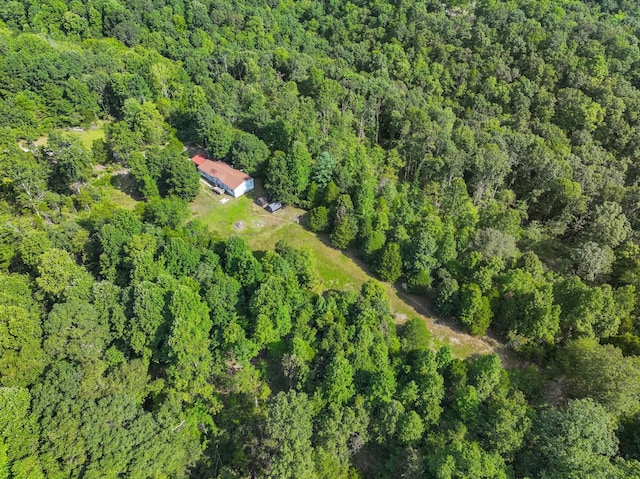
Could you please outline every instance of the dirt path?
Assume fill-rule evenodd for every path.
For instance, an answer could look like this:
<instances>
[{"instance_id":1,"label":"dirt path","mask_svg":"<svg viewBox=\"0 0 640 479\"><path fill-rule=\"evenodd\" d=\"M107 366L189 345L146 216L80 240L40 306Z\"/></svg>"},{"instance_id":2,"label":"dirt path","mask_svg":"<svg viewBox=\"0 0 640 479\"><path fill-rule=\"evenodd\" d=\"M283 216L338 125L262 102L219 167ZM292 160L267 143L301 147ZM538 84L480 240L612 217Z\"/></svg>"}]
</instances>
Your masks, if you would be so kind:
<instances>
[{"instance_id":1,"label":"dirt path","mask_svg":"<svg viewBox=\"0 0 640 479\"><path fill-rule=\"evenodd\" d=\"M518 360L514 353L510 350L498 339L491 335L480 337L473 336L462 330L454 319L437 318L431 308L431 304L428 298L402 291L398 286L383 282L387 287L387 292L396 316L396 323L401 324L409 318L397 307L400 302L411 308L412 314L421 318L425 323L438 343L448 343L466 352L471 356L481 354L497 353L500 357L503 367L514 367L518 365ZM367 264L357 257L355 251L344 251L342 252L361 268L364 272L373 277ZM328 239L323 237L320 239L327 244Z\"/></svg>"},{"instance_id":2,"label":"dirt path","mask_svg":"<svg viewBox=\"0 0 640 479\"><path fill-rule=\"evenodd\" d=\"M426 298L410 294L400 291L395 287L396 293L399 298L415 310L425 322L432 334L441 341L447 340L453 344L464 344L468 345L478 354L485 354L495 352L500 356L503 367L514 367L518 366L519 362L515 354L510 350L497 338L492 335L487 335L483 337L477 337L469 334L463 331L454 320L440 318L436 318L432 312L430 306L430 301Z\"/></svg>"}]
</instances>

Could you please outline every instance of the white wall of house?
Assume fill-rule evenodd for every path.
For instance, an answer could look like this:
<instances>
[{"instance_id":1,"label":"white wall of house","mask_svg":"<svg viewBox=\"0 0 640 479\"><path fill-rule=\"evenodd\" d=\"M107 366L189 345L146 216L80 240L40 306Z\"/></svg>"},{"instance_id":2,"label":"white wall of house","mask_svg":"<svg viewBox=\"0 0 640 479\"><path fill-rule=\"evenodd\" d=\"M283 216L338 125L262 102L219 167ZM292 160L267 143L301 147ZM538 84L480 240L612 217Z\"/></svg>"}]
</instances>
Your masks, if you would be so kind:
<instances>
[{"instance_id":1,"label":"white wall of house","mask_svg":"<svg viewBox=\"0 0 640 479\"><path fill-rule=\"evenodd\" d=\"M253 189L254 187L254 183L253 179L244 182L240 185L231 193L233 197L238 197Z\"/></svg>"},{"instance_id":2,"label":"white wall of house","mask_svg":"<svg viewBox=\"0 0 640 479\"><path fill-rule=\"evenodd\" d=\"M254 189L254 180L252 179L245 181L234 190L229 187L221 182L218 178L211 176L205 173L200 170L198 170L201 175L206 179L213 184L218 186L222 188L234 197L238 197Z\"/></svg>"}]
</instances>

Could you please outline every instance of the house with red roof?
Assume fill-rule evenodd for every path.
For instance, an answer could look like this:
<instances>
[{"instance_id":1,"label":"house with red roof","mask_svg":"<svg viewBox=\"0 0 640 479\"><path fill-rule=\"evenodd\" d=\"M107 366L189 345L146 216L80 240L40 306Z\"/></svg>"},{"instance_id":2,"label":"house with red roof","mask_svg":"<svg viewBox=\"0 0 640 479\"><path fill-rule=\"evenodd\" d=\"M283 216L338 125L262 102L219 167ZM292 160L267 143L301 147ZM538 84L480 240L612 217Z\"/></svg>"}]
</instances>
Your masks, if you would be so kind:
<instances>
[{"instance_id":1,"label":"house with red roof","mask_svg":"<svg viewBox=\"0 0 640 479\"><path fill-rule=\"evenodd\" d=\"M196 155L191 159L196 166L201 176L214 185L223 189L229 194L234 197L238 197L249 191L254 189L254 179L243 172L234 168L228 164L220 161L212 161L201 155Z\"/></svg>"},{"instance_id":2,"label":"house with red roof","mask_svg":"<svg viewBox=\"0 0 640 479\"><path fill-rule=\"evenodd\" d=\"M198 154L191 158L191 160L197 167L201 165L203 162L207 160L207 159L205 156Z\"/></svg>"}]
</instances>

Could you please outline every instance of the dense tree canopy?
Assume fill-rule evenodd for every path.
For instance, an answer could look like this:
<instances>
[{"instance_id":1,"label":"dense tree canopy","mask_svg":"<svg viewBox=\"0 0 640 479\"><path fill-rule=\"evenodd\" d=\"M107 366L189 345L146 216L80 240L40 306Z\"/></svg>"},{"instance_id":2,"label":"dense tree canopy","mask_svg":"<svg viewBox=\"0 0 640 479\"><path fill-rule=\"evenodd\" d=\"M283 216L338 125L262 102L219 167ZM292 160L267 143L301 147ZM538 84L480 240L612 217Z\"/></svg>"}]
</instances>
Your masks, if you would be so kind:
<instances>
[{"instance_id":1,"label":"dense tree canopy","mask_svg":"<svg viewBox=\"0 0 640 479\"><path fill-rule=\"evenodd\" d=\"M166 0L0 1L0 477L246 477L639 478L640 358L640 8L631 0L280 1ZM257 177L271 199L309 210L302 223L330 245L360 258L369 271L474 336L492 335L513 357L507 372L494 354L459 358L417 318L405 321L386 300L385 287L373 280L342 292L321 281L310 252L282 242L256 253L242 237L224 237L193 218L189 203L201 194L200 179L187 154L197 149Z\"/></svg>"}]
</instances>

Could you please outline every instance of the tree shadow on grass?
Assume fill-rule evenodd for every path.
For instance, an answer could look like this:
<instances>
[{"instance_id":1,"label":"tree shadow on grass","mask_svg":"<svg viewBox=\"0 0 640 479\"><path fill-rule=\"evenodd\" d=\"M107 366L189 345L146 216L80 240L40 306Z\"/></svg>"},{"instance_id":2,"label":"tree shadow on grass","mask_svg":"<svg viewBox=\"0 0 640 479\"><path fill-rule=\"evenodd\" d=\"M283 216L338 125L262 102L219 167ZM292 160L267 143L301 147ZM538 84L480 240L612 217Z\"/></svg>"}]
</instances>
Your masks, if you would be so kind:
<instances>
[{"instance_id":1,"label":"tree shadow on grass","mask_svg":"<svg viewBox=\"0 0 640 479\"><path fill-rule=\"evenodd\" d=\"M116 189L122 192L137 201L141 201L144 199L140 193L137 186L136 182L129 172L124 172L122 173L114 174L110 180L111 185Z\"/></svg>"}]
</instances>

